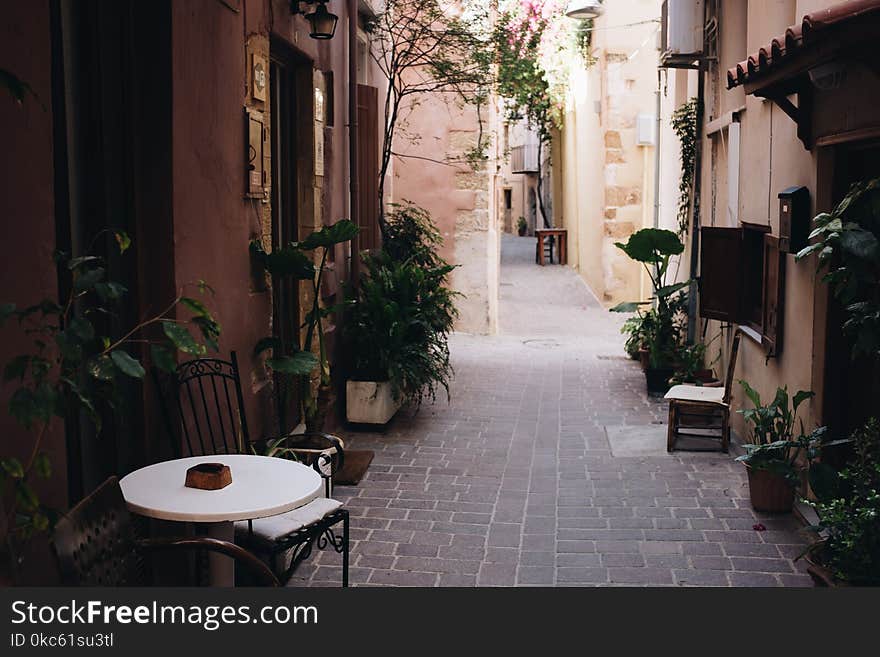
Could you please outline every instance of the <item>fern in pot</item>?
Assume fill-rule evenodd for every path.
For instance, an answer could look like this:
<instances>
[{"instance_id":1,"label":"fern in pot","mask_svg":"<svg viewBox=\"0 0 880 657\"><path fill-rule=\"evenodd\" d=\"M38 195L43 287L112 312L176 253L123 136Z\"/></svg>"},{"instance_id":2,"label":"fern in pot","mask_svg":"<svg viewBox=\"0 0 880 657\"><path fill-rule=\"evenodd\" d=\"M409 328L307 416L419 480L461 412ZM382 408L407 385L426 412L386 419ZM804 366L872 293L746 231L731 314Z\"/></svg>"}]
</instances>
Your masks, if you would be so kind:
<instances>
[{"instance_id":1,"label":"fern in pot","mask_svg":"<svg viewBox=\"0 0 880 657\"><path fill-rule=\"evenodd\" d=\"M452 372L448 344L448 335L458 314L454 304L457 293L447 287L446 280L453 267L436 254L441 240L426 211L411 204L392 206L382 251L364 258L365 269L357 293L349 303L345 333L350 363L350 375L347 385L347 416L351 423L386 424L403 404L412 403L418 406L426 399L434 400L439 389L447 390Z\"/></svg>"}]
</instances>

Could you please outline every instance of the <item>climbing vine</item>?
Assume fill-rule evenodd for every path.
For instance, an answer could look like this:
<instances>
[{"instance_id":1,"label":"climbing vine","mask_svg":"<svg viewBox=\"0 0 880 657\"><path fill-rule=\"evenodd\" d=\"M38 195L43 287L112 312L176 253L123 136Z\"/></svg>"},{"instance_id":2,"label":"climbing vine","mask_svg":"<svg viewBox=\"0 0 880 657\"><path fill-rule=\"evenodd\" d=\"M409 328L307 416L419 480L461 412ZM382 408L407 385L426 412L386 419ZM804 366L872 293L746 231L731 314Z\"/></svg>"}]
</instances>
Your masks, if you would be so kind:
<instances>
[{"instance_id":1,"label":"climbing vine","mask_svg":"<svg viewBox=\"0 0 880 657\"><path fill-rule=\"evenodd\" d=\"M672 127L680 142L680 153L681 173L679 183L679 192L677 216L679 237L683 238L688 232L692 188L694 176L695 160L697 137L697 123L699 108L699 99L693 97L672 113Z\"/></svg>"}]
</instances>

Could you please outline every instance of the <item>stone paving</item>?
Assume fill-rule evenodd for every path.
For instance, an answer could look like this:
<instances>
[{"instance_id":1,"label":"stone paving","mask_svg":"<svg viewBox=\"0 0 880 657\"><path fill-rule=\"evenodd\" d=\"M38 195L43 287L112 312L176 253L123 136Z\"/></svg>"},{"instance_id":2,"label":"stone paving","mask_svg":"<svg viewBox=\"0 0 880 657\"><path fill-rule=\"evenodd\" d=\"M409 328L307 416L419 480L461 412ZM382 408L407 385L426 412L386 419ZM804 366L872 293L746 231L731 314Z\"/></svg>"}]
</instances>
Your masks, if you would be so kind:
<instances>
[{"instance_id":1,"label":"stone paving","mask_svg":"<svg viewBox=\"0 0 880 657\"><path fill-rule=\"evenodd\" d=\"M533 264L534 238L503 237L500 336L455 335L451 340L456 375L448 404L445 397L415 413L401 413L382 434L345 432L349 448L375 450L376 458L358 487L337 487L334 494L352 511L351 585L470 586L592 586L596 585L759 586L811 586L802 561L794 562L805 541L793 516L764 516L751 511L743 468L727 455L709 452L622 458L612 456L605 427L660 425L665 421L666 404L646 397L642 370L622 355L621 318L605 311L572 269L556 266L540 268ZM330 551L302 565L291 585L339 586L339 556Z\"/></svg>"}]
</instances>

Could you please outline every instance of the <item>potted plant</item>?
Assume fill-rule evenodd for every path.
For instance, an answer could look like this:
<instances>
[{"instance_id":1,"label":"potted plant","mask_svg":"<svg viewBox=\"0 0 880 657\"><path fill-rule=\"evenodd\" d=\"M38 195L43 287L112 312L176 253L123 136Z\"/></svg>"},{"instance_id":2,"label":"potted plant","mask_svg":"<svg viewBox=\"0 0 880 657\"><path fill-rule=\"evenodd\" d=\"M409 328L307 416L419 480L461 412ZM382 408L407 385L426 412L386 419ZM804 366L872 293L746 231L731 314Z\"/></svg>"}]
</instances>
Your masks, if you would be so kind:
<instances>
[{"instance_id":1,"label":"potted plant","mask_svg":"<svg viewBox=\"0 0 880 657\"><path fill-rule=\"evenodd\" d=\"M635 261L643 265L652 282L653 294L652 301L624 302L610 309L614 312L637 312L642 305L652 304L651 308L644 313L642 325L642 345L647 351L647 365L645 372L648 393L663 394L669 389L669 379L673 375L676 356L681 340L681 320L685 306L685 297L681 292L690 282L668 283L667 279L671 257L682 253L684 246L676 234L664 229L646 228L633 233L626 244L618 242L614 245Z\"/></svg>"},{"instance_id":2,"label":"potted plant","mask_svg":"<svg viewBox=\"0 0 880 657\"><path fill-rule=\"evenodd\" d=\"M816 468L821 466L816 460L823 448L849 442L845 440L826 441L827 427L819 427L807 435L801 420L799 433L795 436L798 408L804 401L813 397L814 393L810 391L799 391L790 398L786 387L778 388L772 402L763 405L760 395L745 381L739 380L745 392L755 408L739 410L750 427L749 436L750 442L744 445L746 454L737 458L747 468L751 503L755 510L774 513L790 512L792 508L796 489L802 482L805 470L811 479L815 477Z\"/></svg>"},{"instance_id":3,"label":"potted plant","mask_svg":"<svg viewBox=\"0 0 880 657\"><path fill-rule=\"evenodd\" d=\"M874 417L853 434L850 441L854 448L854 458L839 472L827 464L818 463L810 470L810 486L816 499L807 503L814 507L818 516L818 523L810 528L819 535L819 540L811 545L807 554L810 574L820 586L857 585L880 586L880 423Z\"/></svg>"},{"instance_id":4,"label":"potted plant","mask_svg":"<svg viewBox=\"0 0 880 657\"><path fill-rule=\"evenodd\" d=\"M456 293L447 287L446 278L454 268L436 254L442 240L427 212L411 203L392 206L382 251L364 257L365 269L356 294L350 303L345 333L350 359L350 377L346 384L348 421L355 423L385 424L404 403L420 404L426 396L433 400L438 386L447 390L451 367L447 340L457 314L454 304Z\"/></svg>"},{"instance_id":5,"label":"potted plant","mask_svg":"<svg viewBox=\"0 0 880 657\"><path fill-rule=\"evenodd\" d=\"M645 321L645 317L642 313L638 313L633 316L628 318L621 327L621 333L627 336L624 346L624 350L632 360L640 360L640 353L644 336L643 326Z\"/></svg>"},{"instance_id":6,"label":"potted plant","mask_svg":"<svg viewBox=\"0 0 880 657\"><path fill-rule=\"evenodd\" d=\"M523 216L519 216L517 223L517 227L518 235L522 237L526 235L527 229L527 224L526 220Z\"/></svg>"},{"instance_id":7,"label":"potted plant","mask_svg":"<svg viewBox=\"0 0 880 657\"><path fill-rule=\"evenodd\" d=\"M305 315L303 326L305 330L302 343L284 344L276 337L272 336L261 339L254 349L255 356L271 349L271 357L266 360L266 366L282 376L299 382L299 401L307 432L319 432L323 430L326 418L334 399L330 368L324 336L323 321L335 311L337 307L322 307L320 303L322 285L330 249L354 238L359 229L353 222L344 219L310 234L302 242L295 242L269 253L265 252L259 240L252 240L250 246L252 257L276 280L287 278L308 283L311 308ZM313 382L312 377L317 368L317 380ZM284 417L285 408L278 411ZM282 426L282 433L290 428Z\"/></svg>"},{"instance_id":8,"label":"potted plant","mask_svg":"<svg viewBox=\"0 0 880 657\"><path fill-rule=\"evenodd\" d=\"M707 343L698 343L682 346L678 352L676 362L676 370L670 381L671 385L686 384L701 386L706 385L712 386L721 383L714 375L713 369L705 367L705 358L707 349L711 341ZM717 338L720 333L711 339Z\"/></svg>"}]
</instances>

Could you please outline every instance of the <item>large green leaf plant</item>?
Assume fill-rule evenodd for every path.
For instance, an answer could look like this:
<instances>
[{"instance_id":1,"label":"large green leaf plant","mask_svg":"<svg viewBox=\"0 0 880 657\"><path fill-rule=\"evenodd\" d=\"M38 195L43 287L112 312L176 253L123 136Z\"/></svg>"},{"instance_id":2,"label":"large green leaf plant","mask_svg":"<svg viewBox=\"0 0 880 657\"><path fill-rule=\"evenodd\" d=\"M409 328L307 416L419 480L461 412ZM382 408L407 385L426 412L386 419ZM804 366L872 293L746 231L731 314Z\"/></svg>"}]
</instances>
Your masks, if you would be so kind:
<instances>
[{"instance_id":1,"label":"large green leaf plant","mask_svg":"<svg viewBox=\"0 0 880 657\"><path fill-rule=\"evenodd\" d=\"M616 242L615 246L633 260L643 265L652 283L653 295L651 300L621 303L611 308L612 312L639 313L643 330L642 339L649 352L649 363L652 368L672 367L681 341L681 317L685 306L683 290L689 285L689 281L673 283L668 282L671 258L684 252L684 245L673 231L655 228L644 228L631 235L626 243ZM644 312L641 307L649 305L653 306Z\"/></svg>"},{"instance_id":2,"label":"large green leaf plant","mask_svg":"<svg viewBox=\"0 0 880 657\"><path fill-rule=\"evenodd\" d=\"M29 342L29 349L7 361L3 370L3 385L14 386L7 405L10 416L29 433L30 442L0 456L0 482L6 525L6 548L13 576L18 575L24 550L33 535L50 529L57 512L41 502L33 480L50 478L53 467L43 444L53 419L85 417L99 434L106 418L126 412L119 384L126 379L142 380L146 374L140 356L148 347L153 365L170 372L176 367L176 352L198 357L217 347L221 328L200 297L212 292L204 281L184 288L162 311L144 318L128 329L115 328L128 289L110 277L105 258L95 255L74 256L60 251L54 257L69 291L60 303L48 298L22 308L11 302L0 305L0 325L13 322ZM127 252L132 242L124 232L102 231L92 243L110 234L120 254ZM185 290L191 287L198 291L189 296Z\"/></svg>"},{"instance_id":3,"label":"large green leaf plant","mask_svg":"<svg viewBox=\"0 0 880 657\"><path fill-rule=\"evenodd\" d=\"M753 469L770 471L785 477L793 487L801 483L801 475L805 467L811 480L827 466L817 461L823 449L850 442L846 439L838 440L827 440L827 427L821 426L807 433L802 420L797 417L800 406L815 395L812 391L798 391L793 396L789 394L787 387L779 387L770 403L763 403L760 394L746 381L740 379L740 384L753 407L739 410L749 428L749 442L743 445L747 453L735 459Z\"/></svg>"},{"instance_id":4,"label":"large green leaf plant","mask_svg":"<svg viewBox=\"0 0 880 657\"><path fill-rule=\"evenodd\" d=\"M322 321L339 309L335 306L323 307L320 302L322 285L330 250L337 245L351 240L357 235L358 227L349 220L344 219L309 234L303 241L293 242L272 252L265 251L260 240L253 240L250 244L251 255L276 282L285 279L304 282L309 286L311 305L300 328L304 331L301 347L298 340L290 344L283 344L277 336L270 336L259 340L253 351L256 356L268 351L272 354L266 361L267 367L285 378L299 382L301 410L308 426L315 422L320 409L318 394L330 387L331 375ZM312 374L318 369L318 388L313 391ZM283 425L285 416L283 407L280 411ZM281 426L283 432L289 427Z\"/></svg>"}]
</instances>

